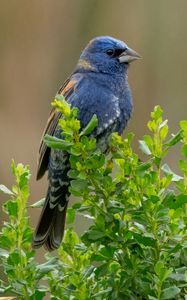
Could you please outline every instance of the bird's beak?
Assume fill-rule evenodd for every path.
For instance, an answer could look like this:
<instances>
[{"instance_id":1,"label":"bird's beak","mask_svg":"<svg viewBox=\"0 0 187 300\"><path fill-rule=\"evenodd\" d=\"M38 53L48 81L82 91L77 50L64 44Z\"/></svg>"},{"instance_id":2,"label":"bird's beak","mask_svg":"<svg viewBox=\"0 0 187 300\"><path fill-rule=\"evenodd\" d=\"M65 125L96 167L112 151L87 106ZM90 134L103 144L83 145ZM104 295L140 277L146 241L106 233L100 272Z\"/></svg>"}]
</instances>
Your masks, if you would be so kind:
<instances>
[{"instance_id":1,"label":"bird's beak","mask_svg":"<svg viewBox=\"0 0 187 300\"><path fill-rule=\"evenodd\" d=\"M133 61L141 58L141 57L137 52L130 48L127 48L119 57L120 64L121 63L129 63Z\"/></svg>"}]
</instances>

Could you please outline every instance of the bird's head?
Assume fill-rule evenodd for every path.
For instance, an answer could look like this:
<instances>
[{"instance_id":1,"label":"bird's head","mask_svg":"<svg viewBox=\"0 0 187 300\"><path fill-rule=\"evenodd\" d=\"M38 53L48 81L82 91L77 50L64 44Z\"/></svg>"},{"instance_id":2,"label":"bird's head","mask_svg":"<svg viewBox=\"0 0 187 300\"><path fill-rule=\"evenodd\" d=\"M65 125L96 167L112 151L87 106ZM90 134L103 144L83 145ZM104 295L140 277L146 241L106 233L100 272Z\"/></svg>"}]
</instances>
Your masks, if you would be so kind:
<instances>
[{"instance_id":1,"label":"bird's head","mask_svg":"<svg viewBox=\"0 0 187 300\"><path fill-rule=\"evenodd\" d=\"M80 57L78 64L78 68L80 68L83 70L88 70L97 72L110 73L110 74L115 73L123 73L128 67L129 63L140 58L140 55L132 49L127 46L124 42L113 38L108 36L100 36L102 37L97 37L90 41L89 43L83 51Z\"/></svg>"}]
</instances>

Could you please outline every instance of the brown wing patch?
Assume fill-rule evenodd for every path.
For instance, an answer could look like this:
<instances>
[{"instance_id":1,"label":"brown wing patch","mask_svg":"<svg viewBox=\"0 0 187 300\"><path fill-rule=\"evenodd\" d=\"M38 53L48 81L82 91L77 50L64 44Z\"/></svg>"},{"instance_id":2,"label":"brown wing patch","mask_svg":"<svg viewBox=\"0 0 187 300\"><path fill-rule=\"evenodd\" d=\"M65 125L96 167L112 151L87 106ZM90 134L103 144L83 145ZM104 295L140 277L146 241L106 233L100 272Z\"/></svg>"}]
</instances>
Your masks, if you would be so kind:
<instances>
[{"instance_id":1,"label":"brown wing patch","mask_svg":"<svg viewBox=\"0 0 187 300\"><path fill-rule=\"evenodd\" d=\"M48 161L50 152L50 148L48 148L46 144L43 141L43 139L46 134L53 135L54 132L57 125L58 125L58 121L61 115L59 112L55 112L57 111L53 108L48 119L47 124L43 132L42 137L40 143L39 152L38 163L37 176L36 178L37 180L41 178L44 174L48 167Z\"/></svg>"},{"instance_id":2,"label":"brown wing patch","mask_svg":"<svg viewBox=\"0 0 187 300\"><path fill-rule=\"evenodd\" d=\"M48 148L46 144L43 142L43 138L46 134L53 135L58 124L59 118L60 120L61 114L57 112L55 108L53 108L50 113L47 123L47 124L44 130L40 144L39 151L37 174L36 178L37 180L41 178L44 174L48 168L49 158L50 152L50 148ZM73 93L76 82L75 80L71 80L68 78L64 84L60 89L57 94L63 94L67 101L70 96Z\"/></svg>"},{"instance_id":3,"label":"brown wing patch","mask_svg":"<svg viewBox=\"0 0 187 300\"><path fill-rule=\"evenodd\" d=\"M64 96L73 88L74 88L76 81L74 80L70 80L66 86L62 88L64 89L61 90L60 88L60 94L64 95Z\"/></svg>"}]
</instances>

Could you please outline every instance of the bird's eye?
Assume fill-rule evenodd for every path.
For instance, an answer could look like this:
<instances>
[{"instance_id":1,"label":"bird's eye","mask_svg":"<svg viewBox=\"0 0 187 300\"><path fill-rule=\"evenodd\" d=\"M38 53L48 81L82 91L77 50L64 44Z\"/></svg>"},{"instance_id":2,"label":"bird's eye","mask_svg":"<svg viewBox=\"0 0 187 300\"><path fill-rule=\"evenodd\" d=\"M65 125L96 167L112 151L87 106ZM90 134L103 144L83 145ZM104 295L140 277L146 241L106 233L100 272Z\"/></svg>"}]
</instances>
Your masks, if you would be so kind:
<instances>
[{"instance_id":1,"label":"bird's eye","mask_svg":"<svg viewBox=\"0 0 187 300\"><path fill-rule=\"evenodd\" d=\"M116 52L112 49L108 49L106 52L108 56L113 56L115 53Z\"/></svg>"}]
</instances>

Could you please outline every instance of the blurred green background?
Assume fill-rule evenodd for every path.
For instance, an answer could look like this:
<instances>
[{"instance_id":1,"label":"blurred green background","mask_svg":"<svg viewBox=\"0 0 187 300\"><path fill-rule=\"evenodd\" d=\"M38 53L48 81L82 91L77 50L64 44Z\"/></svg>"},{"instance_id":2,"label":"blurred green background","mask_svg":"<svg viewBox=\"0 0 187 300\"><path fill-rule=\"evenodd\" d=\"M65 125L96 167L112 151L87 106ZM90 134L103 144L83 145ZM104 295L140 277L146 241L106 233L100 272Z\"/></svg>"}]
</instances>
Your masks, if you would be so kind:
<instances>
[{"instance_id":1,"label":"blurred green background","mask_svg":"<svg viewBox=\"0 0 187 300\"><path fill-rule=\"evenodd\" d=\"M50 103L60 86L74 68L81 51L90 39L99 35L110 35L125 41L131 47L141 54L144 59L130 65L129 80L133 92L134 104L134 114L128 128L136 133L135 141L146 133L146 124L149 118L150 112L156 104L160 104L163 108L167 117L170 121L170 131L176 133L178 121L187 118L187 19L187 0L135 0L131 1L119 0L114 1L94 0L0 0L0 121L0 182L9 186L13 183L10 173L10 164L12 157L17 162L22 162L30 165L32 174L31 183L31 196L30 201L34 202L45 196L47 185L47 179L37 182L35 181L38 148L42 132L47 120L50 109ZM169 161L175 166L175 151ZM31 220L33 226L36 222L36 210ZM1 200L6 198L0 195Z\"/></svg>"}]
</instances>

